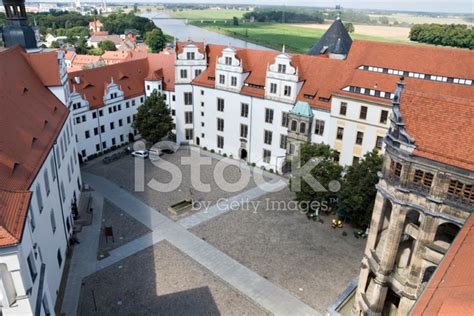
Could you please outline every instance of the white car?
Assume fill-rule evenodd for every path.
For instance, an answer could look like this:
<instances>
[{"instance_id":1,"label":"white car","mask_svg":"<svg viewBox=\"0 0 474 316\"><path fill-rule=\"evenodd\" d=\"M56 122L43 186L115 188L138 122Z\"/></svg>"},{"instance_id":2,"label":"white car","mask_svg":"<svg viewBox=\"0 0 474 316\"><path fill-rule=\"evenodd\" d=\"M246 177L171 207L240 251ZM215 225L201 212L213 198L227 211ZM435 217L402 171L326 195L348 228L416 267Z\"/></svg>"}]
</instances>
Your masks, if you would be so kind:
<instances>
[{"instance_id":1,"label":"white car","mask_svg":"<svg viewBox=\"0 0 474 316\"><path fill-rule=\"evenodd\" d=\"M144 150L138 150L140 151L136 151L132 152L132 156L145 159L149 157L149 155L148 151Z\"/></svg>"}]
</instances>

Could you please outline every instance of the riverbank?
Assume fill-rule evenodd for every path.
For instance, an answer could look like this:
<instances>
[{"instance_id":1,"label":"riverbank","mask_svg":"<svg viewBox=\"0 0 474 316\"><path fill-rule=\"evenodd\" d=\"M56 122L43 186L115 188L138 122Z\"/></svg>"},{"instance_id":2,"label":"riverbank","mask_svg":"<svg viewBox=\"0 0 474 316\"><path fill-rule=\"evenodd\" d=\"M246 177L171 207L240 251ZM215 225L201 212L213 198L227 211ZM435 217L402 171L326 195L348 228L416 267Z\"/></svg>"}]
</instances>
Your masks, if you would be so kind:
<instances>
[{"instance_id":1,"label":"riverbank","mask_svg":"<svg viewBox=\"0 0 474 316\"><path fill-rule=\"evenodd\" d=\"M230 23L219 22L213 23L202 23L199 21L192 21L191 24L198 27L239 39L245 41L279 50L285 45L288 52L293 53L305 53L321 38L326 29L310 28L303 26L297 26L288 24L272 23L245 23L238 25L234 25ZM357 34L351 34L352 39L358 40L362 40L397 43L410 44L408 41L395 38L389 38L378 36L372 36Z\"/></svg>"}]
</instances>

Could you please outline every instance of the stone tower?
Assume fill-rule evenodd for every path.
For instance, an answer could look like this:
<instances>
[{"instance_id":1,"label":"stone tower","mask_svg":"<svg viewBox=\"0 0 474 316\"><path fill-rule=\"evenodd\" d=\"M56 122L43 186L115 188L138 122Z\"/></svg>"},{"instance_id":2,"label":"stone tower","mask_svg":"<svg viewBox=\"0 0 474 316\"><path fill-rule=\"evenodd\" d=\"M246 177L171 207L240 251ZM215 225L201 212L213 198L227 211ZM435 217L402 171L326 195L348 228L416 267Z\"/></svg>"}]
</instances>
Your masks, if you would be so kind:
<instances>
[{"instance_id":1,"label":"stone tower","mask_svg":"<svg viewBox=\"0 0 474 316\"><path fill-rule=\"evenodd\" d=\"M419 154L420 147L426 139L416 139L407 130L400 106L403 93L410 94L407 107L419 105L415 92L404 90L404 84L399 82L395 93L391 118L391 127L385 139L386 149L382 171L379 175L380 179L377 185L377 194L371 221L370 230L362 263L353 311L355 315L407 315L447 251L466 219L474 209L474 171L452 164L444 163L442 159L427 158ZM446 104L440 103L441 107Z\"/></svg>"},{"instance_id":2,"label":"stone tower","mask_svg":"<svg viewBox=\"0 0 474 316\"><path fill-rule=\"evenodd\" d=\"M25 7L25 0L3 0L3 4L5 9L6 19L6 24L3 28L3 41L6 48L19 45L28 50L38 50L40 40L39 38L39 34L36 28L29 25L28 22Z\"/></svg>"}]
</instances>

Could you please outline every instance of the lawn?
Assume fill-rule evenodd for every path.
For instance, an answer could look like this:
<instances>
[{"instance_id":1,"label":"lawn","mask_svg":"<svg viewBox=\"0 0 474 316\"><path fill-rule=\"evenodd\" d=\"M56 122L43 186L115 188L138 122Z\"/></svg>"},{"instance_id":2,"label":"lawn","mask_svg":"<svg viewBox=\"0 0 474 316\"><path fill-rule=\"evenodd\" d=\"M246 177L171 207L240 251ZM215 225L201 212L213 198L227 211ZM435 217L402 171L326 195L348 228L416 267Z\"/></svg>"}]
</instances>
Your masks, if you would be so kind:
<instances>
[{"instance_id":1,"label":"lawn","mask_svg":"<svg viewBox=\"0 0 474 316\"><path fill-rule=\"evenodd\" d=\"M247 23L236 26L229 23L220 22L214 23L201 23L195 20L192 24L233 37L248 41L253 43L258 44L281 51L282 45L286 45L287 51L293 53L306 53L312 46L316 42L321 38L325 31L320 29L312 29L285 24L275 23ZM408 42L389 38L356 34L350 34L353 39L388 42L406 43Z\"/></svg>"},{"instance_id":2,"label":"lawn","mask_svg":"<svg viewBox=\"0 0 474 316\"><path fill-rule=\"evenodd\" d=\"M206 9L202 10L193 10L171 11L165 12L172 17L179 18L183 18L191 20L224 20L226 19L231 20L234 16L240 18L241 18L246 11L234 9L223 9L219 10L213 9Z\"/></svg>"}]
</instances>

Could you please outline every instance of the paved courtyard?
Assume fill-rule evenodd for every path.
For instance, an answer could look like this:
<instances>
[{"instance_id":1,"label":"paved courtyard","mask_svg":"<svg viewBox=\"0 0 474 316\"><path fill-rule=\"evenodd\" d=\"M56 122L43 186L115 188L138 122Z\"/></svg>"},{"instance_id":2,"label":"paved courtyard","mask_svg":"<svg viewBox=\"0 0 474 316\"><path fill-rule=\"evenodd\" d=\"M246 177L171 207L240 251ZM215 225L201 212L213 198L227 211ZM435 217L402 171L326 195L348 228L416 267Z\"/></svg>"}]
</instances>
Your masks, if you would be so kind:
<instances>
[{"instance_id":1,"label":"paved courtyard","mask_svg":"<svg viewBox=\"0 0 474 316\"><path fill-rule=\"evenodd\" d=\"M74 315L76 311L83 315L99 313L104 314L221 314L226 315L241 314L312 315L323 314L350 282L357 276L365 241L354 239L351 228L333 230L330 226L330 217L325 217L325 224L307 220L306 216L297 211L289 211L281 204L278 209L268 209L271 201L291 202L293 198L285 179L269 174L264 174L268 184L258 187L253 180L238 192L224 192L212 179L212 168L201 167L202 183L211 183L212 191L197 198L200 202L207 202L212 206L177 217L164 210L171 204L189 198L190 176L189 167L178 164L188 148L162 158L176 163L183 172L183 181L176 192L160 193L148 188L143 192L134 192L133 159L128 157L106 166L98 159L83 169L83 180L94 189L95 203L98 207L89 234L78 234L82 244L76 246L72 260L72 268L67 282L75 285L67 290L62 308L66 315ZM154 178L166 183L167 171L152 166L150 161L146 161L146 182ZM116 243L105 243L100 226L113 225ZM240 176L238 166L225 167L225 179L229 182L236 182ZM212 166L217 164L219 156L204 153L213 157ZM97 259L97 253L105 255ZM344 229L348 236L341 235Z\"/></svg>"}]
</instances>

